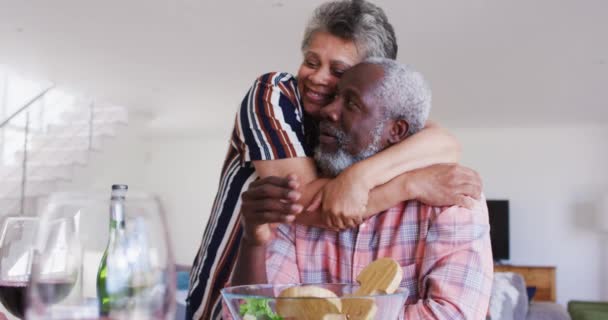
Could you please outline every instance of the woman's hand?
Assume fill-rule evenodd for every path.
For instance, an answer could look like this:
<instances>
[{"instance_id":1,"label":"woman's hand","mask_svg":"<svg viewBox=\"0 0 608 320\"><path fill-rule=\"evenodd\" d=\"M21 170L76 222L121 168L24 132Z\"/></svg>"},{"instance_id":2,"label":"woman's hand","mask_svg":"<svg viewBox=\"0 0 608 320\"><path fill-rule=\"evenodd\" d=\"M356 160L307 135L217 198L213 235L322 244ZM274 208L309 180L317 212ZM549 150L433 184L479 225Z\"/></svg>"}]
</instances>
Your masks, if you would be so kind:
<instances>
[{"instance_id":1,"label":"woman's hand","mask_svg":"<svg viewBox=\"0 0 608 320\"><path fill-rule=\"evenodd\" d=\"M448 206L457 205L471 209L475 206L474 199L480 200L482 189L482 182L478 173L471 169L455 164L437 164L411 171L407 180L407 188L416 200L431 206Z\"/></svg>"},{"instance_id":2,"label":"woman's hand","mask_svg":"<svg viewBox=\"0 0 608 320\"><path fill-rule=\"evenodd\" d=\"M321 218L325 223L325 227L332 229L341 230L355 227L359 225L363 222L363 217L366 211L370 189L361 179L357 177L355 172L347 170L326 184L315 196L307 211L313 211L320 209L322 217Z\"/></svg>"},{"instance_id":3,"label":"woman's hand","mask_svg":"<svg viewBox=\"0 0 608 320\"><path fill-rule=\"evenodd\" d=\"M298 178L294 175L290 175L285 178L272 176L260 179L255 181L250 184L248 190L242 194L242 204L241 206L242 224L244 228L244 239L248 244L256 246L266 245L272 238L271 223L289 223L294 221L296 215L302 211L302 206L295 203L300 197Z\"/></svg>"}]
</instances>

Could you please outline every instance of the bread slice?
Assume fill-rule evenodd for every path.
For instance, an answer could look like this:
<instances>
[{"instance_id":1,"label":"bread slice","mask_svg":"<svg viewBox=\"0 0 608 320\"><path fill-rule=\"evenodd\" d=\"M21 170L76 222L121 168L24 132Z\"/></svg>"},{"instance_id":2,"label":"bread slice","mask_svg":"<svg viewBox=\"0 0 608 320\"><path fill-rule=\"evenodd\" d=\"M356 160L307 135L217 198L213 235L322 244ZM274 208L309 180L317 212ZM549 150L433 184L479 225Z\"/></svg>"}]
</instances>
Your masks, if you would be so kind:
<instances>
[{"instance_id":1,"label":"bread slice","mask_svg":"<svg viewBox=\"0 0 608 320\"><path fill-rule=\"evenodd\" d=\"M377 307L375 302L373 298L353 297L346 297L341 299L342 305L342 314L346 315L348 320L373 320L375 316L377 311Z\"/></svg>"},{"instance_id":2,"label":"bread slice","mask_svg":"<svg viewBox=\"0 0 608 320\"><path fill-rule=\"evenodd\" d=\"M403 271L400 265L393 258L382 258L374 261L364 268L358 276L357 279L360 285L359 289L355 292L354 296L366 296L376 294L393 294L399 286L403 276Z\"/></svg>"},{"instance_id":3,"label":"bread slice","mask_svg":"<svg viewBox=\"0 0 608 320\"><path fill-rule=\"evenodd\" d=\"M286 318L292 318L300 320L324 320L326 315L333 315L341 313L342 305L340 300L334 292L320 287L309 285L311 286L300 286L288 288L282 291L276 301L276 310L279 316Z\"/></svg>"}]
</instances>

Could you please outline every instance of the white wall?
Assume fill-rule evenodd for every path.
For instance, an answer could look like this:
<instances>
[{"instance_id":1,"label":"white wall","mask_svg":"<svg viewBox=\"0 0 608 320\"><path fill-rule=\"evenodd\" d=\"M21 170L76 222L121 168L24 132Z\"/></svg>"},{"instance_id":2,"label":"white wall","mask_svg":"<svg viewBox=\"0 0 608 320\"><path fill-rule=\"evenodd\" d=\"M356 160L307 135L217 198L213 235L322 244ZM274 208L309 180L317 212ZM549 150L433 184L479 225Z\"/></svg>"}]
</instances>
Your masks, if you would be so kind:
<instances>
[{"instance_id":1,"label":"white wall","mask_svg":"<svg viewBox=\"0 0 608 320\"><path fill-rule=\"evenodd\" d=\"M65 190L91 190L110 193L110 185L117 183L129 184L130 190L153 193L160 197L167 215L168 226L175 250L177 263L190 265L198 248L215 194L221 167L228 145L223 133L214 134L215 138L204 138L197 134L188 134L177 136L173 133L146 131L142 122L136 119L127 127L123 127L118 133L117 137L105 140L102 150L93 153L87 166L76 170L72 181L61 186Z\"/></svg>"},{"instance_id":2,"label":"white wall","mask_svg":"<svg viewBox=\"0 0 608 320\"><path fill-rule=\"evenodd\" d=\"M608 244L594 227L599 212L595 205L601 194L608 194L608 126L599 127L482 129L459 129L454 131L464 145L464 163L478 170L483 175L486 197L491 198L505 198L510 200L511 263L525 265L552 265L557 267L557 299L563 304L572 299L608 299L608 280L605 276L608 265L607 256L602 257L602 248Z\"/></svg>"},{"instance_id":3,"label":"white wall","mask_svg":"<svg viewBox=\"0 0 608 320\"><path fill-rule=\"evenodd\" d=\"M608 270L607 255L602 262L602 240L604 248L608 244L594 228L595 215L594 202L602 192L608 192L608 127L583 127L565 128L493 128L453 129L464 145L464 163L478 170L484 178L485 193L488 198L505 198L510 200L511 212L511 263L525 265L553 265L557 267L557 292L559 302L564 303L572 299L608 299L608 293L600 291L608 286L608 279L601 277L601 270ZM102 187L107 189L111 183L124 181L145 190L158 193L163 200L169 216L170 231L173 239L178 263L190 264L199 244L216 190L219 174L227 146L227 134L182 136L160 138L148 135L140 138L135 130L126 130L118 139L108 144L106 149L95 157L90 166L82 171L73 187Z\"/></svg>"},{"instance_id":4,"label":"white wall","mask_svg":"<svg viewBox=\"0 0 608 320\"><path fill-rule=\"evenodd\" d=\"M169 217L169 227L176 250L177 263L191 265L199 245L217 189L221 168L228 145L227 138L218 138L210 140L192 137L186 138L181 138L156 141L151 146L148 160L146 164L146 173L149 190L157 193L161 198Z\"/></svg>"}]
</instances>

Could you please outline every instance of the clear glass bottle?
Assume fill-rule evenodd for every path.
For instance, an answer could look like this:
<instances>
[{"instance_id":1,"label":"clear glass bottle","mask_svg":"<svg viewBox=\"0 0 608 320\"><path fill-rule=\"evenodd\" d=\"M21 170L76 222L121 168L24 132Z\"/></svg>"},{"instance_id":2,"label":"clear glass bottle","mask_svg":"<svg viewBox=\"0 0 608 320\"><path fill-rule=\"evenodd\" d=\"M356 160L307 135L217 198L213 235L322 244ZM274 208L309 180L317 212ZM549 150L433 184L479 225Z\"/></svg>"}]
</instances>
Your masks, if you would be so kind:
<instances>
[{"instance_id":1,"label":"clear glass bottle","mask_svg":"<svg viewBox=\"0 0 608 320\"><path fill-rule=\"evenodd\" d=\"M112 186L112 190L110 204L110 228L108 244L101 260L97 275L97 294L99 302L99 311L102 316L107 316L112 309L120 309L126 307L130 294L129 289L129 284L130 272L127 260L127 239L125 223L125 196L129 186L116 184Z\"/></svg>"},{"instance_id":2,"label":"clear glass bottle","mask_svg":"<svg viewBox=\"0 0 608 320\"><path fill-rule=\"evenodd\" d=\"M59 195L51 197L41 216L36 239L39 249L32 262L31 281L26 306L26 318L33 320L105 319L122 320L172 320L175 315L175 262L164 212L158 198L140 191L133 190L131 186L114 186L110 203L107 196L87 192L74 196ZM67 298L61 290L48 291L48 278L46 270L55 270L59 259L55 243L67 241L65 263L67 270L58 275L53 273L53 280L71 282L77 280ZM110 207L110 228L108 229L108 207ZM103 240L97 236L104 233ZM107 229L110 236L105 235Z\"/></svg>"}]
</instances>

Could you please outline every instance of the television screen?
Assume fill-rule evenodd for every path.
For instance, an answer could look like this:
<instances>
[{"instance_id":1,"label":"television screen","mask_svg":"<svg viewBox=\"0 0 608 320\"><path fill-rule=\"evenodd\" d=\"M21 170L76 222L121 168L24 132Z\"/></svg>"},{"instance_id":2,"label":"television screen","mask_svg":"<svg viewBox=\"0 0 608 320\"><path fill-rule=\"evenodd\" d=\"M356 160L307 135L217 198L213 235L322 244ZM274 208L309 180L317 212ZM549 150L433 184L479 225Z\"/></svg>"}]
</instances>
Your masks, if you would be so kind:
<instances>
[{"instance_id":1,"label":"television screen","mask_svg":"<svg viewBox=\"0 0 608 320\"><path fill-rule=\"evenodd\" d=\"M509 204L508 200L487 200L487 204L489 213L490 231L491 243L494 260L496 261L509 259Z\"/></svg>"}]
</instances>

